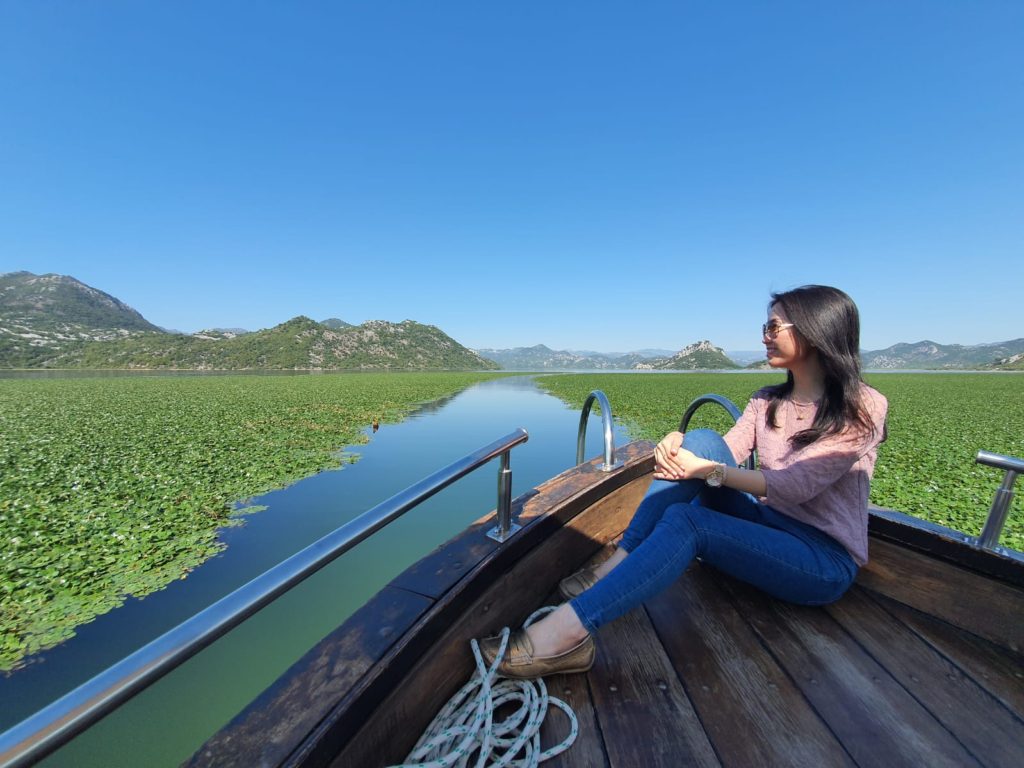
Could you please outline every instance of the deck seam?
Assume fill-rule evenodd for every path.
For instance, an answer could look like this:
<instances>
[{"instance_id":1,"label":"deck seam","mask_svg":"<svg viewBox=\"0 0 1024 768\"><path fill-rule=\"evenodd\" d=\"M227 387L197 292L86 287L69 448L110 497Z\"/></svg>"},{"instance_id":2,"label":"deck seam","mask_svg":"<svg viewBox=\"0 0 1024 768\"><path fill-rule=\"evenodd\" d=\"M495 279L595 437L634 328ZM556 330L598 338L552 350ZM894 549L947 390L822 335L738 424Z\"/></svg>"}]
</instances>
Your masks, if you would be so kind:
<instances>
[{"instance_id":1,"label":"deck seam","mask_svg":"<svg viewBox=\"0 0 1024 768\"><path fill-rule=\"evenodd\" d=\"M587 691L594 717L594 722L597 729L597 736L606 767L613 768L611 758L608 751L605 739L604 730L601 723L601 713L595 702L593 688L589 671L584 677Z\"/></svg>"},{"instance_id":2,"label":"deck seam","mask_svg":"<svg viewBox=\"0 0 1024 768\"><path fill-rule=\"evenodd\" d=\"M1024 724L1024 716L1008 705L977 680L976 676L937 646L900 617L888 609L876 596L870 589L862 588L863 595L880 609L906 629L954 667L967 679L987 697L1009 713L1014 720ZM949 623L949 626L960 632L967 631ZM939 621L943 621L936 617L932 617ZM912 606L906 606L914 610Z\"/></svg>"},{"instance_id":3,"label":"deck seam","mask_svg":"<svg viewBox=\"0 0 1024 768\"><path fill-rule=\"evenodd\" d=\"M415 595L431 601L432 605L437 603L439 599L432 595L417 591L418 590L411 589L405 586L397 586L392 584L388 584L393 589Z\"/></svg>"},{"instance_id":4,"label":"deck seam","mask_svg":"<svg viewBox=\"0 0 1024 768\"><path fill-rule=\"evenodd\" d=\"M897 677L883 661L875 656L851 631L830 612L824 611L827 616L865 655L886 672L890 679L914 701L956 742L974 759L980 768L985 766L986 762L978 755L954 732L944 723L933 710ZM971 677L972 684L978 685ZM897 617L893 617L901 624Z\"/></svg>"},{"instance_id":5,"label":"deck seam","mask_svg":"<svg viewBox=\"0 0 1024 768\"><path fill-rule=\"evenodd\" d=\"M707 740L720 766L726 766L717 746L708 732L704 719L691 694L690 688L676 666L669 656L669 662L689 702L691 707L699 722ZM665 639L660 631L657 623L651 615L645 602L642 607L649 623L663 648L665 647Z\"/></svg>"},{"instance_id":6,"label":"deck seam","mask_svg":"<svg viewBox=\"0 0 1024 768\"><path fill-rule=\"evenodd\" d=\"M804 691L803 687L773 650L762 635L746 615L737 601L731 590L723 586L717 579L712 579L713 585L724 597L748 627L757 641L790 682L795 690L804 700L810 709L836 741L853 764L859 766L863 765L855 757L842 739Z\"/></svg>"}]
</instances>

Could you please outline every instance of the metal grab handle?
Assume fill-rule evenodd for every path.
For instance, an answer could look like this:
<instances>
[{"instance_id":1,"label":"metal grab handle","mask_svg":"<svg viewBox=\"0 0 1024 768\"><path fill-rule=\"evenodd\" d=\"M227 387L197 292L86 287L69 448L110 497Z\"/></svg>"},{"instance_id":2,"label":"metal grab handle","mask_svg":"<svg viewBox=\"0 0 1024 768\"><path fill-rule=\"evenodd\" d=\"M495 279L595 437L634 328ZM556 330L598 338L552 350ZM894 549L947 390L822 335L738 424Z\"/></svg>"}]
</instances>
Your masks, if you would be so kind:
<instances>
[{"instance_id":1,"label":"metal grab handle","mask_svg":"<svg viewBox=\"0 0 1024 768\"><path fill-rule=\"evenodd\" d=\"M11 768L30 765L49 754L126 701L171 671L272 601L406 512L497 456L503 456L499 485L498 508L510 516L510 481L507 458L511 448L528 440L527 430L519 428L506 436L450 464L370 509L262 574L0 735L0 767Z\"/></svg>"},{"instance_id":2,"label":"metal grab handle","mask_svg":"<svg viewBox=\"0 0 1024 768\"><path fill-rule=\"evenodd\" d=\"M687 408L680 422L679 431L685 434L689 423L698 408L707 403L714 403L725 409L732 418L734 423L741 417L741 412L735 404L728 398L717 394L708 393L700 396L692 401ZM752 470L756 468L756 451L753 451L743 465L748 469Z\"/></svg>"},{"instance_id":3,"label":"metal grab handle","mask_svg":"<svg viewBox=\"0 0 1024 768\"><path fill-rule=\"evenodd\" d=\"M587 397L582 408L578 432L576 460L577 466L584 462L585 438L588 418L594 401L597 400L601 409L604 444L604 463L599 467L602 472L610 472L623 466L623 461L615 461L615 454L612 413L610 405L606 396L601 390L593 390Z\"/></svg>"},{"instance_id":4,"label":"metal grab handle","mask_svg":"<svg viewBox=\"0 0 1024 768\"><path fill-rule=\"evenodd\" d=\"M976 541L978 546L987 549L996 548L1007 519L1014 494L1013 487L1018 474L1024 472L1024 460L981 450L975 455L977 463L1005 470L1005 474L1001 485L996 492L981 534Z\"/></svg>"}]
</instances>

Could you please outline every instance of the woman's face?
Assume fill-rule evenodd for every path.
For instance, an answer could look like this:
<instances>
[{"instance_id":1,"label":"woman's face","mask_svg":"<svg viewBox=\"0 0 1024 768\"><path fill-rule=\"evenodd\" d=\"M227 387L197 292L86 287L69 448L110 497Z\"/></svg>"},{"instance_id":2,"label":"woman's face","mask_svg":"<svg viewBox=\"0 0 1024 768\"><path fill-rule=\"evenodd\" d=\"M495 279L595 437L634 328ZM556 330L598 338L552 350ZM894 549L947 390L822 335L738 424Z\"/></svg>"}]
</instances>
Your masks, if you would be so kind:
<instances>
[{"instance_id":1,"label":"woman's face","mask_svg":"<svg viewBox=\"0 0 1024 768\"><path fill-rule=\"evenodd\" d=\"M769 365L774 368L790 368L793 364L802 360L805 354L795 332L795 327L791 326L783 308L777 304L769 307L766 322L769 331L763 334L762 341L766 348L766 355ZM778 329L773 339L771 333L772 329Z\"/></svg>"}]
</instances>

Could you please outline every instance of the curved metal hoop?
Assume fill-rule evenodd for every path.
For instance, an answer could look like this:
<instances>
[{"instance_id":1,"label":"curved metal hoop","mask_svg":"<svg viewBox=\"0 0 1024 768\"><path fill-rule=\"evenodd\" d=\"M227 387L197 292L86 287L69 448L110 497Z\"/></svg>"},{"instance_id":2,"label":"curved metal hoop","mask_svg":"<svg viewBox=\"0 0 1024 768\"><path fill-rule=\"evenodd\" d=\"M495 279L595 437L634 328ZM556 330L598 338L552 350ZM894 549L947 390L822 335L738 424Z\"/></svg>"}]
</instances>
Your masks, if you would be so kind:
<instances>
[{"instance_id":1,"label":"curved metal hoop","mask_svg":"<svg viewBox=\"0 0 1024 768\"><path fill-rule=\"evenodd\" d=\"M734 423L740 418L741 412L733 402L724 396L709 393L700 396L692 401L687 408L680 422L679 431L685 433L687 429L689 422L696 411L703 405L709 403L717 404L726 410L732 418ZM756 452L754 450L743 465L748 469L756 469Z\"/></svg>"},{"instance_id":2,"label":"curved metal hoop","mask_svg":"<svg viewBox=\"0 0 1024 768\"><path fill-rule=\"evenodd\" d=\"M594 401L598 402L601 410L604 441L604 461L599 470L605 472L610 472L622 466L623 462L615 460L612 411L606 395L600 390L594 390L588 396L582 408L579 426L577 444L576 465L582 464L584 460L584 445L588 418Z\"/></svg>"}]
</instances>

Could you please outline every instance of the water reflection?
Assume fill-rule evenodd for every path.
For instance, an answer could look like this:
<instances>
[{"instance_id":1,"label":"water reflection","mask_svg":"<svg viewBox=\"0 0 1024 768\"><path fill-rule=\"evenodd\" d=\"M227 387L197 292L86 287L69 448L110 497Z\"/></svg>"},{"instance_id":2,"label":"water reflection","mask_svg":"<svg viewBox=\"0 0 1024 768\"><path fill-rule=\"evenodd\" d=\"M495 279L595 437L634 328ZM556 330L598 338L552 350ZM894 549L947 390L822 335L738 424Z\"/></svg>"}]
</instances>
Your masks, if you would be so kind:
<instances>
[{"instance_id":1,"label":"water reflection","mask_svg":"<svg viewBox=\"0 0 1024 768\"><path fill-rule=\"evenodd\" d=\"M244 525L221 531L226 550L178 582L142 600L134 600L78 629L76 638L37 656L37 662L0 680L0 728L6 728L308 544L427 475L522 425L530 432L530 441L512 451L513 495L518 495L573 465L579 413L539 390L531 377L510 377L479 383L454 396L422 406L400 424L370 424L365 431L370 442L349 448L361 458L341 471L328 471L250 501L267 509L246 517ZM497 491L496 460L446 489L314 576L51 757L43 765L108 766L177 765L329 631L406 567L495 507ZM592 415L585 455L592 457L602 454L600 418ZM617 429L616 444L625 444L627 436Z\"/></svg>"},{"instance_id":2,"label":"water reflection","mask_svg":"<svg viewBox=\"0 0 1024 768\"><path fill-rule=\"evenodd\" d=\"M461 392L450 395L447 395L433 401L422 403L416 406L409 414L414 417L438 413L446 407L451 402L462 394Z\"/></svg>"}]
</instances>

